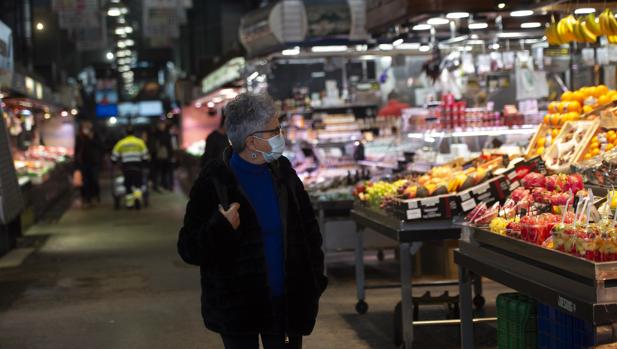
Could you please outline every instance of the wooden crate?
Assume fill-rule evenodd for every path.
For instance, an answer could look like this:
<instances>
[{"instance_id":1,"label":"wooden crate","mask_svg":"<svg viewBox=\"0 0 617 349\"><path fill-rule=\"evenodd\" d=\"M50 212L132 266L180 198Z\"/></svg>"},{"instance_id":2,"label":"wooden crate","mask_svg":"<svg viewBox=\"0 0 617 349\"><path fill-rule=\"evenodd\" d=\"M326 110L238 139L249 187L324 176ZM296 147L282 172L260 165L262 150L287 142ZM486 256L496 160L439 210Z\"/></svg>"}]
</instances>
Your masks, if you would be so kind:
<instances>
[{"instance_id":1,"label":"wooden crate","mask_svg":"<svg viewBox=\"0 0 617 349\"><path fill-rule=\"evenodd\" d=\"M565 123L560 132L549 148L547 149L542 157L546 164L547 169L556 172L569 172L571 165L579 161L587 148L591 139L596 133L600 124L599 120L595 120L589 121L586 120L582 121L569 121ZM577 139L569 139L574 131ZM558 158L558 163L553 160Z\"/></svg>"},{"instance_id":2,"label":"wooden crate","mask_svg":"<svg viewBox=\"0 0 617 349\"><path fill-rule=\"evenodd\" d=\"M550 126L544 123L541 123L531 139L526 151L526 158L528 159L533 157L536 156L537 143L538 139L547 133L551 128Z\"/></svg>"}]
</instances>

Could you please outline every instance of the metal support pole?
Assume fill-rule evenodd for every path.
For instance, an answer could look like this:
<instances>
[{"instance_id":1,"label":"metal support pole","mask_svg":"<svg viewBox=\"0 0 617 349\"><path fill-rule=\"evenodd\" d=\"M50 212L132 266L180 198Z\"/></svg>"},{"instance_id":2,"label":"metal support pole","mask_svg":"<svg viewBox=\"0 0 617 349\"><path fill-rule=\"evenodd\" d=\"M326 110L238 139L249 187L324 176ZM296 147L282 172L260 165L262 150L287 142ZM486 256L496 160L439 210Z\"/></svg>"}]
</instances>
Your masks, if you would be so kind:
<instances>
[{"instance_id":1,"label":"metal support pole","mask_svg":"<svg viewBox=\"0 0 617 349\"><path fill-rule=\"evenodd\" d=\"M412 260L410 251L411 245L408 243L400 243L400 271L401 283L402 325L404 345L405 349L411 349L413 345L413 319L412 284L411 280L412 268Z\"/></svg>"},{"instance_id":2,"label":"metal support pole","mask_svg":"<svg viewBox=\"0 0 617 349\"><path fill-rule=\"evenodd\" d=\"M356 276L357 296L358 301L365 301L365 283L364 258L363 254L364 250L363 239L362 232L363 234L362 228L358 225L356 225L356 236L355 259L355 272Z\"/></svg>"},{"instance_id":3,"label":"metal support pole","mask_svg":"<svg viewBox=\"0 0 617 349\"><path fill-rule=\"evenodd\" d=\"M469 271L465 268L459 265L459 303L461 323L461 349L472 349L474 346L473 342L472 295L472 282Z\"/></svg>"}]
</instances>

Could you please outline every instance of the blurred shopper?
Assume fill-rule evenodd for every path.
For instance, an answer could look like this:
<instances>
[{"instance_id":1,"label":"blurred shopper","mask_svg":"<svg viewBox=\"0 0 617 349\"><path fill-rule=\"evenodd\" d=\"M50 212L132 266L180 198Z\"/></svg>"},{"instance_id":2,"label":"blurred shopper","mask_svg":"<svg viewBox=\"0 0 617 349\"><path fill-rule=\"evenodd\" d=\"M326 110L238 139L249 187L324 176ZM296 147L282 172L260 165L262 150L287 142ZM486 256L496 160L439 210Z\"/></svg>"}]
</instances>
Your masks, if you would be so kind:
<instances>
[{"instance_id":1,"label":"blurred shopper","mask_svg":"<svg viewBox=\"0 0 617 349\"><path fill-rule=\"evenodd\" d=\"M302 348L302 337L311 333L315 325L319 299L328 284L324 273L324 256L321 249L322 239L308 195L288 159L282 156L285 144L273 103L269 97L245 93L236 97L225 108L225 128L233 148L225 152L225 158L209 160L192 188L182 228L179 233L178 250L185 262L201 266L202 314L206 327L221 334L226 349L258 349L260 335L265 349Z\"/></svg>"},{"instance_id":2,"label":"blurred shopper","mask_svg":"<svg viewBox=\"0 0 617 349\"><path fill-rule=\"evenodd\" d=\"M82 179L81 196L83 207L91 206L93 198L100 202L100 190L99 177L104 149L102 143L95 132L92 122L88 121L84 121L80 125L75 144L75 155L76 167L81 173Z\"/></svg>"},{"instance_id":3,"label":"blurred shopper","mask_svg":"<svg viewBox=\"0 0 617 349\"><path fill-rule=\"evenodd\" d=\"M218 129L211 132L206 139L206 147L201 159L201 163L202 169L208 160L222 158L224 151L230 146L229 141L227 136L225 133L225 129L224 125L225 119L225 115L224 110L221 114L221 119L220 124Z\"/></svg>"},{"instance_id":4,"label":"blurred shopper","mask_svg":"<svg viewBox=\"0 0 617 349\"><path fill-rule=\"evenodd\" d=\"M124 178L124 183L126 190L126 207L133 207L136 201L142 202L143 190L143 183L145 163L149 160L149 155L148 150L143 140L135 136L133 128L129 125L127 128L127 136L117 142L113 149L111 158L114 163L120 164Z\"/></svg>"},{"instance_id":5,"label":"blurred shopper","mask_svg":"<svg viewBox=\"0 0 617 349\"><path fill-rule=\"evenodd\" d=\"M151 145L152 169L151 177L154 191L160 191L159 187L171 191L173 188L173 165L172 160L174 149L172 138L172 136L164 120L159 120L155 131L152 135Z\"/></svg>"},{"instance_id":6,"label":"blurred shopper","mask_svg":"<svg viewBox=\"0 0 617 349\"><path fill-rule=\"evenodd\" d=\"M395 92L391 92L388 96L388 101L385 106L380 109L378 113L379 116L391 117L393 116L400 117L403 109L410 108L410 105L399 101L399 95Z\"/></svg>"}]
</instances>

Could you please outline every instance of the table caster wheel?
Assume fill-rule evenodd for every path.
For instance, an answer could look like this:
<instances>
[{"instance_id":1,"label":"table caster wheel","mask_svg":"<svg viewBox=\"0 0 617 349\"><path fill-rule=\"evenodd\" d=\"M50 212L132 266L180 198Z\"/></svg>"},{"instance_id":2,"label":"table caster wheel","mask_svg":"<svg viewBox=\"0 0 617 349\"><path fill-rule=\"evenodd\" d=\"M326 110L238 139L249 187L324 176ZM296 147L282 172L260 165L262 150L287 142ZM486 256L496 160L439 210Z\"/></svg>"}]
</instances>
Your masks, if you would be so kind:
<instances>
[{"instance_id":1,"label":"table caster wheel","mask_svg":"<svg viewBox=\"0 0 617 349\"><path fill-rule=\"evenodd\" d=\"M365 314L368 310L368 304L363 300L359 300L361 301L358 301L355 307L355 311L356 310L358 314Z\"/></svg>"},{"instance_id":2,"label":"table caster wheel","mask_svg":"<svg viewBox=\"0 0 617 349\"><path fill-rule=\"evenodd\" d=\"M378 250L377 255L377 259L380 261L384 261L385 257L384 251L382 250Z\"/></svg>"},{"instance_id":3,"label":"table caster wheel","mask_svg":"<svg viewBox=\"0 0 617 349\"><path fill-rule=\"evenodd\" d=\"M485 299L484 297L480 295L476 295L473 299L473 303L476 308L477 309L481 309L484 307L485 303Z\"/></svg>"}]
</instances>

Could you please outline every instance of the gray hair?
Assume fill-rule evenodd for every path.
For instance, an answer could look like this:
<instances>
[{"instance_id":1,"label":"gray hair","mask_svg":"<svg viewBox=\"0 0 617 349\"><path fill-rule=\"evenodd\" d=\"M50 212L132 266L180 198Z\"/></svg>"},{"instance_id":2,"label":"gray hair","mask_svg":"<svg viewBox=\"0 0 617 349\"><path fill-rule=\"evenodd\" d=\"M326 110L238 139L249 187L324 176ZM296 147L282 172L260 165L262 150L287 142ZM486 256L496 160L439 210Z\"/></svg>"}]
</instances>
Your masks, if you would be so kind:
<instances>
[{"instance_id":1,"label":"gray hair","mask_svg":"<svg viewBox=\"0 0 617 349\"><path fill-rule=\"evenodd\" d=\"M224 109L225 119L224 126L228 137L236 153L244 150L246 138L253 133L264 130L268 122L275 114L275 108L272 100L270 96L250 93L242 93L237 96L226 105Z\"/></svg>"}]
</instances>

